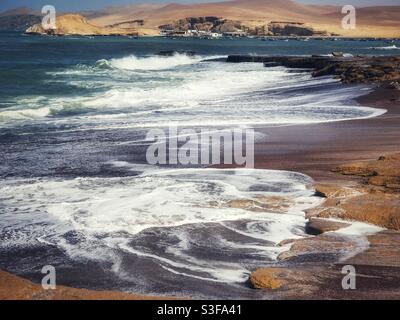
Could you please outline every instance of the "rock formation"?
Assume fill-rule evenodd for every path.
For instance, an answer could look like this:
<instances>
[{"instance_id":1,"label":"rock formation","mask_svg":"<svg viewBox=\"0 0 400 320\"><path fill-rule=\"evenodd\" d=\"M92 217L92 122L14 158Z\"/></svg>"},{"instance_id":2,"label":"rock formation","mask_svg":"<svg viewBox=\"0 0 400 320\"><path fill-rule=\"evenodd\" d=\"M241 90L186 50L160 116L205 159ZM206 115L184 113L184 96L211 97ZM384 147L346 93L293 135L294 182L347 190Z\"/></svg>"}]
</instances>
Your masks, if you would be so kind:
<instances>
[{"instance_id":1,"label":"rock formation","mask_svg":"<svg viewBox=\"0 0 400 320\"><path fill-rule=\"evenodd\" d=\"M290 68L311 69L313 77L318 77L331 75L336 77L345 83L374 83L395 89L400 87L400 56L379 56L375 57L367 56L350 57L340 56L336 53L336 57L322 56L302 57L304 56L267 56L245 55L230 55L226 61L235 63L246 62L258 62L263 63L267 67L276 66L278 65Z\"/></svg>"},{"instance_id":2,"label":"rock formation","mask_svg":"<svg viewBox=\"0 0 400 320\"><path fill-rule=\"evenodd\" d=\"M254 26L243 22L239 20L233 20L212 16L207 16L205 17L189 17L184 19L180 19L159 27L162 30L185 31L192 30L221 33L236 32L245 32L250 35L265 36L313 36L320 35L318 36L328 35L328 33L323 31L317 31L301 22L279 22L275 21L268 23L260 24L260 23Z\"/></svg>"},{"instance_id":3,"label":"rock formation","mask_svg":"<svg viewBox=\"0 0 400 320\"><path fill-rule=\"evenodd\" d=\"M172 299L165 297L155 297L130 294L121 292L105 291L99 291L71 288L63 286L57 286L55 290L44 290L41 285L35 284L30 281L26 280L3 271L0 271L0 300L147 300Z\"/></svg>"},{"instance_id":4,"label":"rock formation","mask_svg":"<svg viewBox=\"0 0 400 320\"><path fill-rule=\"evenodd\" d=\"M43 28L41 23L36 24L26 30L26 33L30 34L51 35L71 35L94 36L107 36L124 35L128 36L149 35L154 34L154 30L149 30L132 28L110 27L101 27L90 23L87 19L80 15L74 14L68 14L56 18L56 29L50 29L46 30Z\"/></svg>"},{"instance_id":5,"label":"rock formation","mask_svg":"<svg viewBox=\"0 0 400 320\"><path fill-rule=\"evenodd\" d=\"M377 160L364 162L360 162L343 165L335 169L334 171L341 174L358 176L363 178L363 184L352 187L317 185L316 188L318 194L327 198L323 205L308 211L306 216L309 218L315 217L324 218L334 217L347 220L355 220L367 222L393 230L400 230L400 154L392 154L394 155L383 156Z\"/></svg>"}]
</instances>

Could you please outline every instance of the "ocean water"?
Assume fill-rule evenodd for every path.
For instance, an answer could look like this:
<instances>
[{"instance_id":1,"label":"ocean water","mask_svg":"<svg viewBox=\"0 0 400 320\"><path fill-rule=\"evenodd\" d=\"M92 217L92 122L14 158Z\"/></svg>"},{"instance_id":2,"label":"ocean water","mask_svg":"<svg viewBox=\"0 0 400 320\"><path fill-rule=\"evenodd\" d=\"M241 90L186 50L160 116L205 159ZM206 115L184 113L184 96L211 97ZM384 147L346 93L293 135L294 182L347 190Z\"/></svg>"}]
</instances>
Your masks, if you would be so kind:
<instances>
[{"instance_id":1,"label":"ocean water","mask_svg":"<svg viewBox=\"0 0 400 320\"><path fill-rule=\"evenodd\" d=\"M246 283L249 273L259 266L274 264L279 253L289 248L276 245L282 240L309 236L305 232L304 210L320 203L310 186L312 179L299 173L263 170L149 166L144 157L148 144L144 138L149 128L166 128L170 125L198 130L202 128L222 129L245 128L337 121L378 116L384 111L359 106L352 99L368 92L369 88L361 86L343 86L332 78L313 79L308 73L278 67L265 69L261 63L228 64L221 59L230 54L289 54L293 55L324 54L339 51L355 54L397 54L400 43L380 41L263 41L252 39L197 40L189 39L132 39L126 38L36 37L0 32L0 267L39 281L43 264L56 266L59 284L90 288L122 290L152 294L171 294L199 297L261 298L262 294L249 289ZM366 226L352 226L342 236L357 244L364 235L376 229ZM179 53L169 57L156 55L161 50L194 51L194 55Z\"/></svg>"}]
</instances>

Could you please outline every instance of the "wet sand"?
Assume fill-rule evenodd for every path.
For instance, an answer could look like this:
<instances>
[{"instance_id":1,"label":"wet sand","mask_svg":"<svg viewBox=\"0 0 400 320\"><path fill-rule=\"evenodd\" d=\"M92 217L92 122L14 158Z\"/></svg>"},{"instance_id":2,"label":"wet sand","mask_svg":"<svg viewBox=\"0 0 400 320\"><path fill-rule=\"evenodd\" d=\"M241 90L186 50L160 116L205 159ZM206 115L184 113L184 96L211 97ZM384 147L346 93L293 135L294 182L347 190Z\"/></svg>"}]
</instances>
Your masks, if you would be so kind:
<instances>
[{"instance_id":1,"label":"wet sand","mask_svg":"<svg viewBox=\"0 0 400 320\"><path fill-rule=\"evenodd\" d=\"M296 171L304 173L312 177L317 184L330 184L336 186L357 186L363 181L362 177L340 175L331 171L336 167L345 163L368 160L375 160L385 154L400 152L400 91L379 88L368 94L357 99L360 105L377 108L384 108L389 112L379 117L366 119L311 125L301 125L259 130L269 136L256 145L256 168ZM296 269L302 276L287 287L274 293L278 298L289 299L399 299L400 278L398 276L400 269L400 262L398 249L400 232L388 230L368 237L370 245L369 249L342 263L327 264L322 256L311 264L294 265L286 269L289 273ZM357 290L343 290L341 283L344 275L340 272L343 265L351 265L356 268L357 276Z\"/></svg>"},{"instance_id":2,"label":"wet sand","mask_svg":"<svg viewBox=\"0 0 400 320\"><path fill-rule=\"evenodd\" d=\"M387 114L374 118L309 125L297 125L262 129L258 130L268 136L255 145L255 164L257 169L271 169L295 171L304 173L310 176L319 183L346 181L350 183L356 179L352 177L340 176L330 171L337 166L352 161L377 159L381 155L385 153L391 153L400 151L400 91L385 89L377 89L370 93L357 99L360 105L388 110Z\"/></svg>"}]
</instances>

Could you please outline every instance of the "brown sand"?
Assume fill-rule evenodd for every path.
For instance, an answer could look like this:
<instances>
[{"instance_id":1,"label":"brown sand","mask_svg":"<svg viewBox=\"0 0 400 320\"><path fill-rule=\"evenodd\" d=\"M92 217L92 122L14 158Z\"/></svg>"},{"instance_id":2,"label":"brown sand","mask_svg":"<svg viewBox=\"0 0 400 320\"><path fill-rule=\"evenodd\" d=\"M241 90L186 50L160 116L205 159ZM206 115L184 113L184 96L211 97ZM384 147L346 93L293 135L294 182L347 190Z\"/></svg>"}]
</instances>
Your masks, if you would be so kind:
<instances>
[{"instance_id":1,"label":"brown sand","mask_svg":"<svg viewBox=\"0 0 400 320\"><path fill-rule=\"evenodd\" d=\"M310 125L302 125L286 126L279 128L270 128L259 130L269 136L255 146L256 153L255 158L256 169L271 169L295 171L304 173L310 176L319 183L339 181L346 181L350 183L356 179L352 177L341 176L330 171L336 167L344 163L362 160L374 160L383 154L400 152L400 91L385 89L378 89L369 94L359 98L358 102L364 106L388 109L387 113L379 117L375 118Z\"/></svg>"}]
</instances>

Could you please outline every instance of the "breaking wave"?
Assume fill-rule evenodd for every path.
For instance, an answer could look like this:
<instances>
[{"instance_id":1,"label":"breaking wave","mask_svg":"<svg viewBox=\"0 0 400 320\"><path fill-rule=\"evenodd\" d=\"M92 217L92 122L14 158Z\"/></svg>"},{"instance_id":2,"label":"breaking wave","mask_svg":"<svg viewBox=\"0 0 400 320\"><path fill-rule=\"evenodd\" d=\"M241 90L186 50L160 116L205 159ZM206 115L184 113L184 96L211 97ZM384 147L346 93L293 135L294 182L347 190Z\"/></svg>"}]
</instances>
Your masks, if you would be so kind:
<instances>
[{"instance_id":1,"label":"breaking wave","mask_svg":"<svg viewBox=\"0 0 400 320\"><path fill-rule=\"evenodd\" d=\"M376 47L371 47L367 49L378 50L399 50L400 48L395 45L391 45L393 46Z\"/></svg>"},{"instance_id":2,"label":"breaking wave","mask_svg":"<svg viewBox=\"0 0 400 320\"><path fill-rule=\"evenodd\" d=\"M172 56L160 56L138 57L133 55L125 57L108 60L101 60L97 61L96 66L104 68L113 68L117 69L134 71L137 70L146 70L150 71L171 69L179 66L188 65L200 62L204 59L198 56L190 56L185 54L181 54L177 53Z\"/></svg>"},{"instance_id":3,"label":"breaking wave","mask_svg":"<svg viewBox=\"0 0 400 320\"><path fill-rule=\"evenodd\" d=\"M78 66L49 74L49 78L70 87L79 94L64 96L51 96L39 99L35 97L14 98L14 106L1 109L0 119L4 125L17 121L54 122L58 124L73 124L81 128L106 127L128 127L141 128L173 125L200 126L219 126L311 123L364 118L380 115L385 110L360 107L350 100L365 93L361 88L351 88L338 84L336 79L328 78L313 79L310 74L290 71L282 67L266 68L262 64L254 63L232 64L219 61L207 61L204 57L177 54L168 57L158 56L140 57L132 56L116 59L100 60L94 65Z\"/></svg>"},{"instance_id":4,"label":"breaking wave","mask_svg":"<svg viewBox=\"0 0 400 320\"><path fill-rule=\"evenodd\" d=\"M0 230L5 227L10 231L2 237L0 247L31 246L38 242L50 244L64 250L72 259L82 257L95 260L110 259L111 252L126 251L137 256L147 256L172 272L182 272L191 277L202 275L204 280L238 282L244 281L247 271L240 261L228 263L218 259L201 258L189 250L195 237L207 237L203 240L199 239L199 245L209 246L208 238L216 235L209 252L220 252L221 258L227 253L238 254L246 248L264 259L273 259L286 248L275 247L278 242L290 238L300 238L304 236L304 210L319 203L320 199L314 196L314 191L306 187L313 181L303 174L280 171L242 169L231 170L209 169L151 169L136 177L116 178L80 178L71 180L43 179L13 181L0 186L0 205L3 211ZM231 236L210 232L209 228L221 228ZM149 233L160 238L156 241L146 241ZM231 237L236 234L237 239L247 238L244 244ZM161 245L171 241L170 245L165 248ZM188 231L192 236L187 238Z\"/></svg>"}]
</instances>

